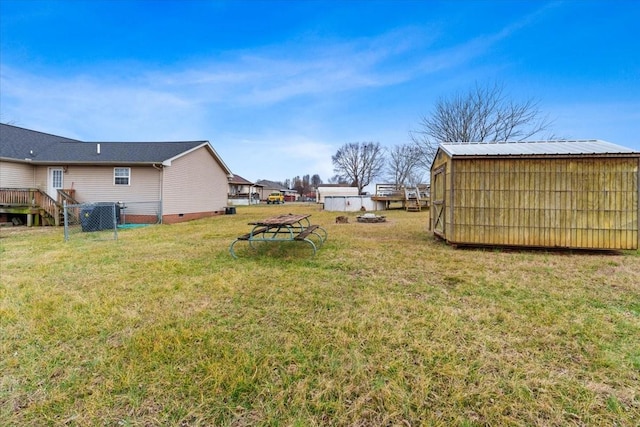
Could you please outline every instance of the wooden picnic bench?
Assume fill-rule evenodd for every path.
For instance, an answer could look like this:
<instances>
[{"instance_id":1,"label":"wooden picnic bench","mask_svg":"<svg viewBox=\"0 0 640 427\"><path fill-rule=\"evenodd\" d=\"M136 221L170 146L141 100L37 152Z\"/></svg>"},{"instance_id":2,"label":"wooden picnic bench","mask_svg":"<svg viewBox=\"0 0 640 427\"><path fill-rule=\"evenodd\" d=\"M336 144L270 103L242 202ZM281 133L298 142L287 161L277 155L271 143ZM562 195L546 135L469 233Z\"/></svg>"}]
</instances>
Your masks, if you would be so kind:
<instances>
[{"instance_id":1,"label":"wooden picnic bench","mask_svg":"<svg viewBox=\"0 0 640 427\"><path fill-rule=\"evenodd\" d=\"M236 238L231 244L229 248L230 253L234 258L238 258L233 247L240 241L248 241L251 248L255 248L254 243L259 242L275 242L302 241L308 243L311 247L315 256L317 249L321 247L328 237L327 231L319 225L312 225L309 220L310 214L287 214L268 218L264 220L248 223L253 226L251 231ZM315 241L310 238L314 236Z\"/></svg>"},{"instance_id":2,"label":"wooden picnic bench","mask_svg":"<svg viewBox=\"0 0 640 427\"><path fill-rule=\"evenodd\" d=\"M320 241L320 245L326 241L328 234L326 230L318 225L311 225L306 228L297 235L295 236L295 240L303 240L313 234L319 237Z\"/></svg>"},{"instance_id":3,"label":"wooden picnic bench","mask_svg":"<svg viewBox=\"0 0 640 427\"><path fill-rule=\"evenodd\" d=\"M254 229L250 232L245 234L238 237L237 236L237 240L250 240L253 236L265 233L268 229L267 227L263 227L255 229Z\"/></svg>"}]
</instances>

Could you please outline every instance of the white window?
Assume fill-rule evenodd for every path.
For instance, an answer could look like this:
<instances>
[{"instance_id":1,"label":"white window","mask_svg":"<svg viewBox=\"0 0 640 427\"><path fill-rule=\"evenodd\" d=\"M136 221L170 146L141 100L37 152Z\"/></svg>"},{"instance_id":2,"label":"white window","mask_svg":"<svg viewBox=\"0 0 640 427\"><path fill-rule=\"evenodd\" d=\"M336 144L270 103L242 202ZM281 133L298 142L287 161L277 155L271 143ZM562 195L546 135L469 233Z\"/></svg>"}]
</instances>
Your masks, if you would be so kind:
<instances>
[{"instance_id":1,"label":"white window","mask_svg":"<svg viewBox=\"0 0 640 427\"><path fill-rule=\"evenodd\" d=\"M62 185L63 179L63 170L61 169L52 169L51 172L52 182L51 184L54 189L62 189L63 183Z\"/></svg>"},{"instance_id":2,"label":"white window","mask_svg":"<svg viewBox=\"0 0 640 427\"><path fill-rule=\"evenodd\" d=\"M114 168L114 184L117 185L130 185L130 168Z\"/></svg>"}]
</instances>

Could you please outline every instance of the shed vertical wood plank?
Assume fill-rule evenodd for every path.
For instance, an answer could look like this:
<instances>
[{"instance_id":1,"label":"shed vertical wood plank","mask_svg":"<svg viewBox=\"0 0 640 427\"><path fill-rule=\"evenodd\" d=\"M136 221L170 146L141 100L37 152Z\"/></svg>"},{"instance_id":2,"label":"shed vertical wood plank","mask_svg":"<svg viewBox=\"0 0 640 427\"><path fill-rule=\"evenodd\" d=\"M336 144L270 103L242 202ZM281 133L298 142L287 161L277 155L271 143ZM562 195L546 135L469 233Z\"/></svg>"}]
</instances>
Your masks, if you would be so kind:
<instances>
[{"instance_id":1,"label":"shed vertical wood plank","mask_svg":"<svg viewBox=\"0 0 640 427\"><path fill-rule=\"evenodd\" d=\"M522 160L517 160L516 164L515 177L516 186L517 202L514 208L515 208L514 216L512 217L514 222L510 225L520 228L523 223L523 214L522 216L523 209L526 204L524 199L526 194L524 178L526 172L522 170ZM517 243L523 243L524 235L521 230L517 230Z\"/></svg>"},{"instance_id":2,"label":"shed vertical wood plank","mask_svg":"<svg viewBox=\"0 0 640 427\"><path fill-rule=\"evenodd\" d=\"M602 166L603 162L599 161L594 161L594 179L593 184L594 206L593 211L592 209L595 225L595 230L593 248L599 248L603 244L602 240L603 236L601 232L603 225L604 216L602 210L602 203L601 198L603 182L602 177Z\"/></svg>"},{"instance_id":3,"label":"shed vertical wood plank","mask_svg":"<svg viewBox=\"0 0 640 427\"><path fill-rule=\"evenodd\" d=\"M640 189L638 185L640 162L639 156L625 157L605 156L599 157L586 155L571 157L553 157L507 158L495 157L467 159L463 162L445 156L439 161L450 164L445 173L444 203L444 236L449 233L458 240L503 245L579 247L604 249L639 246L640 222L638 211L640 207Z\"/></svg>"},{"instance_id":4,"label":"shed vertical wood plank","mask_svg":"<svg viewBox=\"0 0 640 427\"><path fill-rule=\"evenodd\" d=\"M526 245L526 239L527 241L525 207L526 209L526 196L529 191L526 185L526 181L527 171L523 167L523 160L518 160L518 169L517 173L518 179L518 184L519 202L517 207L516 224L518 240L518 244Z\"/></svg>"},{"instance_id":5,"label":"shed vertical wood plank","mask_svg":"<svg viewBox=\"0 0 640 427\"><path fill-rule=\"evenodd\" d=\"M640 157L633 163L633 168L635 168L633 175L633 191L635 200L634 207L635 216L636 216L633 226L635 230L635 232L632 243L633 247L640 248Z\"/></svg>"},{"instance_id":6,"label":"shed vertical wood plank","mask_svg":"<svg viewBox=\"0 0 640 427\"><path fill-rule=\"evenodd\" d=\"M573 201L572 193L573 183L573 163L569 158L566 163L565 186L565 190L563 196L563 205L566 210L566 221L565 225L566 241L565 245L569 246L572 241L574 222L574 216L572 207Z\"/></svg>"},{"instance_id":7,"label":"shed vertical wood plank","mask_svg":"<svg viewBox=\"0 0 640 427\"><path fill-rule=\"evenodd\" d=\"M630 208L630 206L623 202L630 194L629 182L631 177L627 174L621 173L620 179L617 184L616 199L617 204L620 208L619 215L619 242L620 246L627 246L631 236L630 237L629 229L632 219Z\"/></svg>"},{"instance_id":8,"label":"shed vertical wood plank","mask_svg":"<svg viewBox=\"0 0 640 427\"><path fill-rule=\"evenodd\" d=\"M568 223L568 212L566 202L566 190L567 186L564 180L567 176L566 171L566 162L562 162L560 166L560 173L556 176L560 178L557 183L557 204L556 208L558 213L559 223L557 226L557 232L559 245L566 246L567 241L567 237L566 233L568 229L567 225Z\"/></svg>"},{"instance_id":9,"label":"shed vertical wood plank","mask_svg":"<svg viewBox=\"0 0 640 427\"><path fill-rule=\"evenodd\" d=\"M537 220L538 224L537 224L540 235L540 240L539 244L543 246L548 246L548 234L546 224L546 217L548 205L547 199L548 189L548 180L546 176L546 168L547 162L541 161L538 172L538 177L539 183L538 188L540 189L539 193L540 197L538 203Z\"/></svg>"},{"instance_id":10,"label":"shed vertical wood plank","mask_svg":"<svg viewBox=\"0 0 640 427\"><path fill-rule=\"evenodd\" d=\"M513 238L509 212L512 210L515 203L515 191L513 191L513 184L511 180L512 174L511 175L512 163L509 159L509 161L503 161L504 165L503 172L504 187L502 197L502 202L500 207L502 224L505 244L511 245L514 239Z\"/></svg>"}]
</instances>

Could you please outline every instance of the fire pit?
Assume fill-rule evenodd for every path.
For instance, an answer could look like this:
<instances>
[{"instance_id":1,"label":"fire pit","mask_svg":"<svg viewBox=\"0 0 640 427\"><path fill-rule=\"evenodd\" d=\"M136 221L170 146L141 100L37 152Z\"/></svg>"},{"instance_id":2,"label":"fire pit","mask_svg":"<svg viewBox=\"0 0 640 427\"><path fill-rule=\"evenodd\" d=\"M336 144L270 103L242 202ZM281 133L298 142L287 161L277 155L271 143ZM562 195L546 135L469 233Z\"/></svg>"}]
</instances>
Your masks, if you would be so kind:
<instances>
[{"instance_id":1,"label":"fire pit","mask_svg":"<svg viewBox=\"0 0 640 427\"><path fill-rule=\"evenodd\" d=\"M357 220L358 222L369 223L378 223L387 221L385 216L379 216L372 213L366 213L366 214L359 216L357 216Z\"/></svg>"}]
</instances>

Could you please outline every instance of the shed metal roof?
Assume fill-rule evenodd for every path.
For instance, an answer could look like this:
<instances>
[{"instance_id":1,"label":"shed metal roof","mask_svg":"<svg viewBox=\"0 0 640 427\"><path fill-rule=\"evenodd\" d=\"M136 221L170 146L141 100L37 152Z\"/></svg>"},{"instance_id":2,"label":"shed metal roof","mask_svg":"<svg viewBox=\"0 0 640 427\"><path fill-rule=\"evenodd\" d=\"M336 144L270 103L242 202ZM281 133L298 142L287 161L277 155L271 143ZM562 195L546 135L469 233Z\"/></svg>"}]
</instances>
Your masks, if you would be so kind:
<instances>
[{"instance_id":1,"label":"shed metal roof","mask_svg":"<svg viewBox=\"0 0 640 427\"><path fill-rule=\"evenodd\" d=\"M452 157L459 156L514 156L577 155L636 154L640 155L640 153L631 149L605 141L599 140L557 140L551 141L509 142L477 142L443 143L438 146L445 152Z\"/></svg>"}]
</instances>

